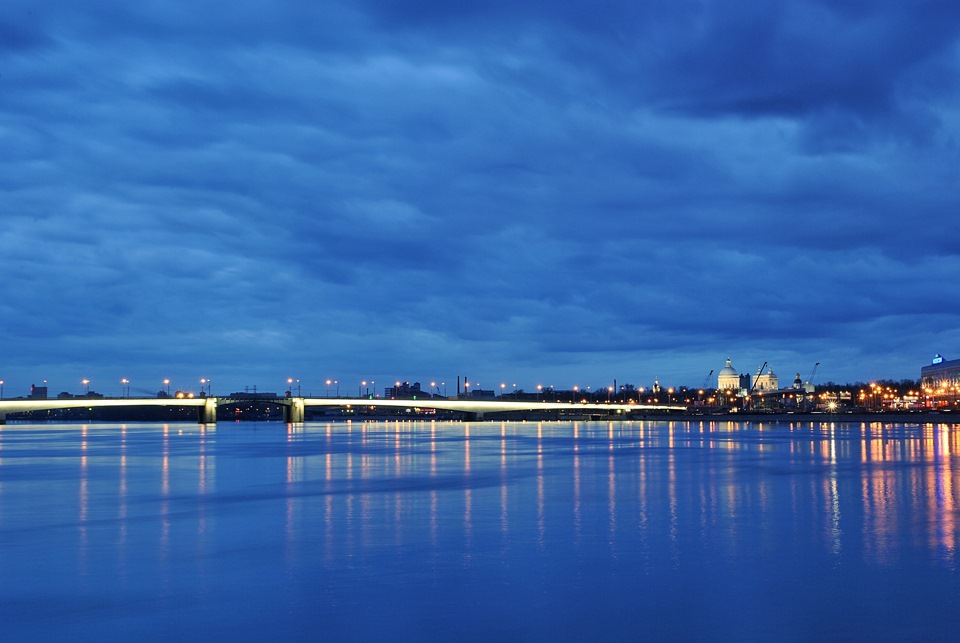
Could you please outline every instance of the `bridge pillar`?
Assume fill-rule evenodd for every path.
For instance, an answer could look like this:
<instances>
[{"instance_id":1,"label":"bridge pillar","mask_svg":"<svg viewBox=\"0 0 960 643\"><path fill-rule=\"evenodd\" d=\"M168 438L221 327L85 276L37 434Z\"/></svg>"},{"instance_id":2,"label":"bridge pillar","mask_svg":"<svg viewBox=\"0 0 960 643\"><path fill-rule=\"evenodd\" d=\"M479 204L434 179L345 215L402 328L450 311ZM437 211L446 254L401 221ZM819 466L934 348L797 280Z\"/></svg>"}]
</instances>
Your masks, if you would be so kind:
<instances>
[{"instance_id":1,"label":"bridge pillar","mask_svg":"<svg viewBox=\"0 0 960 643\"><path fill-rule=\"evenodd\" d=\"M212 424L216 423L217 417L217 398L206 398L204 406L198 407L199 413L198 421L202 424Z\"/></svg>"},{"instance_id":2,"label":"bridge pillar","mask_svg":"<svg viewBox=\"0 0 960 643\"><path fill-rule=\"evenodd\" d=\"M284 405L284 421L287 423L304 423L304 401L302 397L297 398L289 398Z\"/></svg>"}]
</instances>

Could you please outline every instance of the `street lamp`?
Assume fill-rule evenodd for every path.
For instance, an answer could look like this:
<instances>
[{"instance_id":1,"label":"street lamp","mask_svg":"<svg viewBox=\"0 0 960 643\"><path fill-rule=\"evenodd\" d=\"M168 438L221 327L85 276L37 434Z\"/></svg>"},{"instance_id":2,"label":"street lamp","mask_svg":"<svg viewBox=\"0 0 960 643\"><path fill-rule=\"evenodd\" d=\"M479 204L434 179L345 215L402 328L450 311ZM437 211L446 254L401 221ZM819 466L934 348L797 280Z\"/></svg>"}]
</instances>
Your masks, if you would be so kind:
<instances>
[{"instance_id":1,"label":"street lamp","mask_svg":"<svg viewBox=\"0 0 960 643\"><path fill-rule=\"evenodd\" d=\"M170 391L170 379L166 377L163 381L163 384L165 388L167 394L169 397Z\"/></svg>"},{"instance_id":2,"label":"street lamp","mask_svg":"<svg viewBox=\"0 0 960 643\"><path fill-rule=\"evenodd\" d=\"M4 381L2 380L0 380L0 399L3 399L3 389Z\"/></svg>"},{"instance_id":3,"label":"street lamp","mask_svg":"<svg viewBox=\"0 0 960 643\"><path fill-rule=\"evenodd\" d=\"M84 388L84 393L85 397L87 395L89 390L88 386L90 382L90 380L86 379L82 379L82 383Z\"/></svg>"},{"instance_id":4,"label":"street lamp","mask_svg":"<svg viewBox=\"0 0 960 643\"><path fill-rule=\"evenodd\" d=\"M129 397L129 380L126 378L121 378L121 397ZM126 390L126 392L123 391Z\"/></svg>"},{"instance_id":5,"label":"street lamp","mask_svg":"<svg viewBox=\"0 0 960 643\"><path fill-rule=\"evenodd\" d=\"M572 388L573 393L571 401L571 403L576 403L577 398L579 393L579 386L575 384Z\"/></svg>"}]
</instances>

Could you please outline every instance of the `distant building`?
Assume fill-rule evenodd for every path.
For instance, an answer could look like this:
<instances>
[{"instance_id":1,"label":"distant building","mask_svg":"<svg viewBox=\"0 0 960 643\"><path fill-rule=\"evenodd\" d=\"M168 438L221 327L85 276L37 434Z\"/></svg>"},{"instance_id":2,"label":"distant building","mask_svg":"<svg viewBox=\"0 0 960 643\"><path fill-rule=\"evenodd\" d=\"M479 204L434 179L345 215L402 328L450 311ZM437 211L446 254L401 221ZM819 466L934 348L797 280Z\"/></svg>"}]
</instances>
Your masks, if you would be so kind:
<instances>
[{"instance_id":1,"label":"distant building","mask_svg":"<svg viewBox=\"0 0 960 643\"><path fill-rule=\"evenodd\" d=\"M464 398L479 399L496 399L496 391L492 390L472 389L468 391L470 392L465 392L462 397Z\"/></svg>"},{"instance_id":2,"label":"distant building","mask_svg":"<svg viewBox=\"0 0 960 643\"><path fill-rule=\"evenodd\" d=\"M943 406L956 401L960 392L960 359L948 360L941 355L937 353L930 364L921 368L921 385L927 396L935 406Z\"/></svg>"},{"instance_id":3,"label":"distant building","mask_svg":"<svg viewBox=\"0 0 960 643\"><path fill-rule=\"evenodd\" d=\"M778 390L778 377L773 373L772 368L768 368L767 373L762 373L762 366L758 368L757 374L751 383L751 390L756 391L774 391Z\"/></svg>"},{"instance_id":4,"label":"distant building","mask_svg":"<svg viewBox=\"0 0 960 643\"><path fill-rule=\"evenodd\" d=\"M234 392L229 394L228 398L242 400L255 400L276 399L280 399L280 394L273 392L255 392L246 391L244 392ZM182 397L179 393L178 391L178 397Z\"/></svg>"},{"instance_id":5,"label":"distant building","mask_svg":"<svg viewBox=\"0 0 960 643\"><path fill-rule=\"evenodd\" d=\"M771 367L766 373L762 373L762 366L758 368L757 374L753 376L746 374L740 375L732 365L731 359L727 358L725 366L718 374L718 389L739 391L744 390L765 391L778 389L778 378L773 372Z\"/></svg>"},{"instance_id":6,"label":"distant building","mask_svg":"<svg viewBox=\"0 0 960 643\"><path fill-rule=\"evenodd\" d=\"M723 369L721 369L718 375L718 389L724 390L728 389L737 390L741 389L740 381L740 377L737 371L732 366L731 359L727 358L726 363Z\"/></svg>"},{"instance_id":7,"label":"distant building","mask_svg":"<svg viewBox=\"0 0 960 643\"><path fill-rule=\"evenodd\" d=\"M387 387L385 390L385 397L392 399L428 399L432 397L431 393L422 391L420 382L413 383L407 382L399 383L398 381L394 387Z\"/></svg>"},{"instance_id":8,"label":"distant building","mask_svg":"<svg viewBox=\"0 0 960 643\"><path fill-rule=\"evenodd\" d=\"M35 399L44 400L48 399L48 386L39 386L31 385L31 391L28 397L30 399Z\"/></svg>"}]
</instances>

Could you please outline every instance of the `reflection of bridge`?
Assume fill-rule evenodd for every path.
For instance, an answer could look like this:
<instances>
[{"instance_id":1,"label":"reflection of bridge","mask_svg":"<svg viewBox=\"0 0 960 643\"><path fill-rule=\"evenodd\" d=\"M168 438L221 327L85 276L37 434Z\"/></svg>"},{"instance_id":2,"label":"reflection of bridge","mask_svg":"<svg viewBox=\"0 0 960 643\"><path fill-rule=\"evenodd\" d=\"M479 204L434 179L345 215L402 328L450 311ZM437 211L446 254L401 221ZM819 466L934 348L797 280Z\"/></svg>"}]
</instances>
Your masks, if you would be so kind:
<instances>
[{"instance_id":1,"label":"reflection of bridge","mask_svg":"<svg viewBox=\"0 0 960 643\"><path fill-rule=\"evenodd\" d=\"M673 405L608 404L531 401L509 401L454 399L425 399L419 400L350 398L268 397L259 398L243 396L243 398L221 397L177 398L78 398L37 400L29 399L0 400L0 423L5 423L7 414L43 410L121 407L197 407L199 423L216 423L217 407L255 402L283 405L285 422L303 422L305 407L424 409L444 410L465 413L470 419L483 419L485 413L537 411L569 411L591 416L602 416L641 412L681 412L686 410L685 406Z\"/></svg>"}]
</instances>

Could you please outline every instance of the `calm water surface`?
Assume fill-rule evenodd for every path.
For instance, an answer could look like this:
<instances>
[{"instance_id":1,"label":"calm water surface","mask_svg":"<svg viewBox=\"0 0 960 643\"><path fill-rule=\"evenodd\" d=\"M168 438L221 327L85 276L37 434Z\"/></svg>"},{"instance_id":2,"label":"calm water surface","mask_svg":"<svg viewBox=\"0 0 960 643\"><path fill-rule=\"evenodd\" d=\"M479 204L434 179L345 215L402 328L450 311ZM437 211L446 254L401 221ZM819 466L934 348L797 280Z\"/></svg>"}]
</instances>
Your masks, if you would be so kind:
<instances>
[{"instance_id":1,"label":"calm water surface","mask_svg":"<svg viewBox=\"0 0 960 643\"><path fill-rule=\"evenodd\" d=\"M633 421L609 423L226 423L206 427L193 424L11 424L0 428L0 637L4 640L218 639L257 640L637 640L955 639L960 635L958 532L960 430L943 425Z\"/></svg>"}]
</instances>

